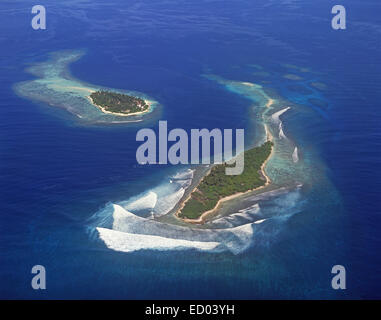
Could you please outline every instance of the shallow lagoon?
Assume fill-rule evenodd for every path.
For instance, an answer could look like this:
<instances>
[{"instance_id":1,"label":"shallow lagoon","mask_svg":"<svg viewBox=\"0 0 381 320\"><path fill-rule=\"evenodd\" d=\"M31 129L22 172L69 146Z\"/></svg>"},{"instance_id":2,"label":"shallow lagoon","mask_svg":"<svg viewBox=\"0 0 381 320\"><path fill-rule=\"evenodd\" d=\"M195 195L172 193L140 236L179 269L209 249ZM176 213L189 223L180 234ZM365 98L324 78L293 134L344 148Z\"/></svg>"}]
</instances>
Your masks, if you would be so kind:
<instances>
[{"instance_id":1,"label":"shallow lagoon","mask_svg":"<svg viewBox=\"0 0 381 320\"><path fill-rule=\"evenodd\" d=\"M72 114L79 118L80 122L90 123L115 124L134 122L139 122L148 117L152 119L153 115L149 113L159 112L154 110L159 107L159 103L146 95L142 93L117 89L113 89L84 83L72 77L69 70L70 64L81 58L86 53L82 51L61 51L52 53L51 52L49 61L39 63L32 66L27 69L28 72L38 77L38 79L19 83L14 86L16 93L23 97L36 101L43 102L53 107L58 107L63 108ZM88 97L93 91L106 90L132 95L143 99L150 100L152 104L149 112L143 115L132 115L128 117L106 114L101 111L90 103Z\"/></svg>"}]
</instances>

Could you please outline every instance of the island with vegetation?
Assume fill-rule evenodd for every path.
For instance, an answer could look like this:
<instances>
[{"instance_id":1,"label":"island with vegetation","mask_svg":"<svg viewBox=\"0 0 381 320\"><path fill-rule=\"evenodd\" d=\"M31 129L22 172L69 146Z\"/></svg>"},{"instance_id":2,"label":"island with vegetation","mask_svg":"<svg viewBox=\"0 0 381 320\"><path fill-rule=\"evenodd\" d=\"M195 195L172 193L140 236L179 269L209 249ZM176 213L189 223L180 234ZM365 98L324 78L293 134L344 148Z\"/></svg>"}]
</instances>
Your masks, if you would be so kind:
<instances>
[{"instance_id":1,"label":"island with vegetation","mask_svg":"<svg viewBox=\"0 0 381 320\"><path fill-rule=\"evenodd\" d=\"M260 146L245 151L244 156L245 161L243 173L239 175L225 175L225 168L230 165L226 163L213 166L209 173L201 180L196 188L191 192L189 196L182 204L176 214L180 218L188 222L201 223L206 215L215 211L223 201L230 200L247 192L252 191L270 184L270 180L264 170L266 163L271 156L273 148L273 142L269 140Z\"/></svg>"},{"instance_id":2,"label":"island with vegetation","mask_svg":"<svg viewBox=\"0 0 381 320\"><path fill-rule=\"evenodd\" d=\"M89 98L92 104L99 108L102 112L117 115L127 116L141 114L149 111L150 107L150 102L141 98L119 93L101 90L90 93Z\"/></svg>"}]
</instances>

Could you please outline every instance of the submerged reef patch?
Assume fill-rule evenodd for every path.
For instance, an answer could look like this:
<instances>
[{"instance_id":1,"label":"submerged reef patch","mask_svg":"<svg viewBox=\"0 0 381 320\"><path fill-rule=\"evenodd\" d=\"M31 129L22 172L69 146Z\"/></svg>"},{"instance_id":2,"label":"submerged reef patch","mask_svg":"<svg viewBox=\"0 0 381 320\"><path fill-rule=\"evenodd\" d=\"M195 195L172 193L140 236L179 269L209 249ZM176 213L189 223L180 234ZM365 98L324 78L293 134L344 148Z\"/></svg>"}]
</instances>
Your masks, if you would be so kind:
<instances>
[{"instance_id":1,"label":"submerged reef patch","mask_svg":"<svg viewBox=\"0 0 381 320\"><path fill-rule=\"evenodd\" d=\"M37 79L21 82L14 85L14 89L17 94L23 97L31 100L45 103L53 107L59 107L66 110L76 117L77 120L89 123L120 123L137 122L141 121L155 110L159 106L158 102L144 94L139 92L108 88L96 85L88 84L78 80L71 76L69 70L69 65L79 59L84 55L84 51L70 51L66 50L52 53L47 61L34 64L25 71L36 76ZM128 116L102 112L102 110L94 106L89 98L91 94L100 90L111 91L120 94L130 95L150 102L150 109L143 114L136 114Z\"/></svg>"}]
</instances>

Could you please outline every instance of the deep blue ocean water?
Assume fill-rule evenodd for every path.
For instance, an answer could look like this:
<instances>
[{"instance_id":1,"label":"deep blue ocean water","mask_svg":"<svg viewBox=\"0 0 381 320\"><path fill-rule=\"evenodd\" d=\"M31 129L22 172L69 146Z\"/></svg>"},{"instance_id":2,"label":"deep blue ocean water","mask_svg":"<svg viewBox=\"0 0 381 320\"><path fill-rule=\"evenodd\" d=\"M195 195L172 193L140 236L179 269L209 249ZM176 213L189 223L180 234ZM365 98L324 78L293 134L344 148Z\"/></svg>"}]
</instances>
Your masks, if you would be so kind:
<instances>
[{"instance_id":1,"label":"deep blue ocean water","mask_svg":"<svg viewBox=\"0 0 381 320\"><path fill-rule=\"evenodd\" d=\"M381 118L379 111L381 76L380 56L381 50L381 5L376 1L344 1L348 14L348 28L344 31L333 31L330 24L332 1L240 1L174 1L55 1L47 3L47 31L34 31L30 26L32 4L26 1L3 1L0 8L0 109L0 256L0 298L155 298L214 298L308 298L338 299L381 298L380 190ZM312 156L323 181L309 187L302 210L283 223L279 230L259 235L253 247L238 255L175 251L138 251L127 254L111 250L89 236L86 229L88 219L108 203L125 200L161 183L174 169L170 167L136 166L136 129L147 126L158 129L156 121L125 126L88 126L80 124L66 111L26 100L16 95L12 88L15 83L34 78L23 70L31 64L46 60L50 52L65 49L84 49L87 55L71 65L71 73L76 78L94 84L143 92L157 99L163 106L160 117L172 128L247 128L249 137L253 137L250 102L201 76L206 73L212 73L228 79L261 83L289 101L303 106L307 112L285 114L285 133L300 143L301 151ZM35 291L30 287L32 265L43 264L47 271L47 291ZM345 265L347 272L347 290L336 291L331 288L331 267L336 264ZM297 74L304 79L297 81L287 80L282 76L289 73ZM289 70L284 63L307 68L312 72ZM323 82L327 90L313 89L310 82ZM260 75L251 64L260 65L270 76Z\"/></svg>"}]
</instances>

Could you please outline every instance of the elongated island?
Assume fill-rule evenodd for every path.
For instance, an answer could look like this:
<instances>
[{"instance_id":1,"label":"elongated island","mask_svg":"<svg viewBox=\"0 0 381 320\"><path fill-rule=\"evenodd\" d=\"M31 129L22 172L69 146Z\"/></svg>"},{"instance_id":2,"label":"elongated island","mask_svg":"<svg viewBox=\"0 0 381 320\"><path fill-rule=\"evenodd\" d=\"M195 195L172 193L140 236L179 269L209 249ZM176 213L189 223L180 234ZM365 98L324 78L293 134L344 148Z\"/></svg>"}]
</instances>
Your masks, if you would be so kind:
<instances>
[{"instance_id":1,"label":"elongated island","mask_svg":"<svg viewBox=\"0 0 381 320\"><path fill-rule=\"evenodd\" d=\"M265 186L271 182L264 170L266 163L271 156L274 144L269 138L265 143L260 146L250 149L244 152L244 157L245 161L243 174L239 175L226 175L225 168L230 165L226 163L213 166L209 173L203 178L190 194L188 198L184 200L176 214L180 218L187 222L196 223L202 223L207 215L215 211L223 201L227 201L244 194L244 193L252 191Z\"/></svg>"},{"instance_id":2,"label":"elongated island","mask_svg":"<svg viewBox=\"0 0 381 320\"><path fill-rule=\"evenodd\" d=\"M103 90L92 92L88 97L92 104L99 108L102 112L115 115L122 116L128 116L141 114L149 112L151 104L150 101L141 98L119 93Z\"/></svg>"}]
</instances>

